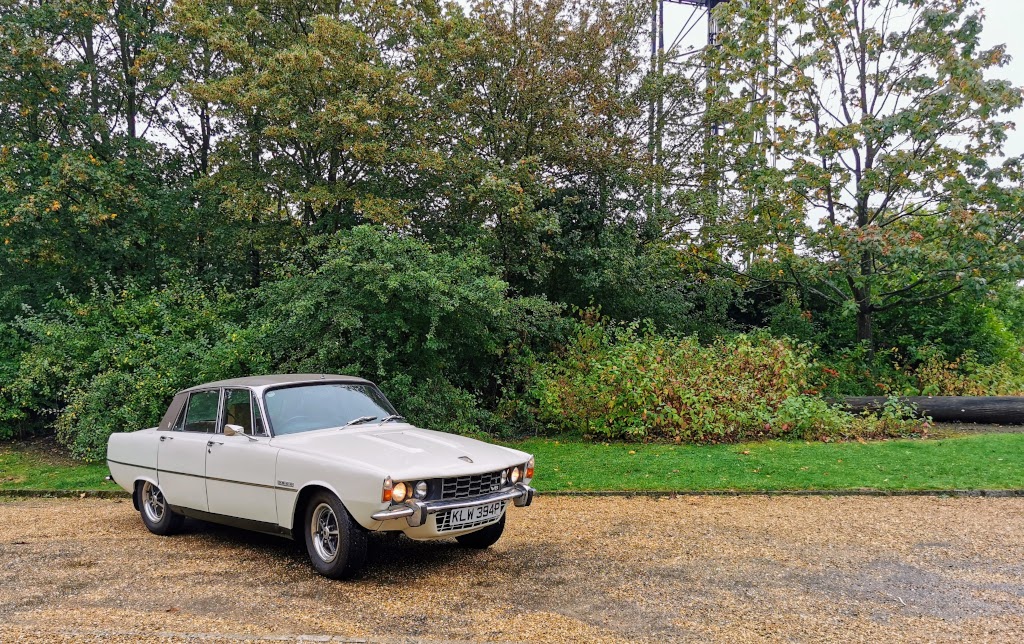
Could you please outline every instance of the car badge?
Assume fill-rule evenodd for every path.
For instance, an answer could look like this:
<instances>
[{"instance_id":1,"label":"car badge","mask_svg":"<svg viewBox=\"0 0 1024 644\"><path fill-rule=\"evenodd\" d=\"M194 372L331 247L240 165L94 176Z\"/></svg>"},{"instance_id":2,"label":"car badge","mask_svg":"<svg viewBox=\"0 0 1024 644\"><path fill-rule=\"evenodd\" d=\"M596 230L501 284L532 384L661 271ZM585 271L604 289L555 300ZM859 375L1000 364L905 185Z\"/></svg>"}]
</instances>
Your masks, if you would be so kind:
<instances>
[{"instance_id":1,"label":"car badge","mask_svg":"<svg viewBox=\"0 0 1024 644\"><path fill-rule=\"evenodd\" d=\"M473 463L473 461L470 457L466 456L460 456L459 459L464 461L468 463Z\"/></svg>"}]
</instances>

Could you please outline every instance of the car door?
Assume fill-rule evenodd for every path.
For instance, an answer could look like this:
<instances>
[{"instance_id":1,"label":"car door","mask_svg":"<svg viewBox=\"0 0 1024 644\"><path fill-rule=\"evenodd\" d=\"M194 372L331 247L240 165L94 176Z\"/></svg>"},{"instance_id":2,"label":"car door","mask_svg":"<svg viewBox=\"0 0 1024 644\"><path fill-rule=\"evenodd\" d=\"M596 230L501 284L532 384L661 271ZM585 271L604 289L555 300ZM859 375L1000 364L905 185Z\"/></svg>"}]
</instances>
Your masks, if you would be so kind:
<instances>
[{"instance_id":1,"label":"car door","mask_svg":"<svg viewBox=\"0 0 1024 644\"><path fill-rule=\"evenodd\" d=\"M170 431L161 431L157 464L159 485L170 505L208 512L206 481L206 460L209 441L216 427L220 403L220 389L209 389L190 393L178 420Z\"/></svg>"},{"instance_id":2,"label":"car door","mask_svg":"<svg viewBox=\"0 0 1024 644\"><path fill-rule=\"evenodd\" d=\"M217 431L210 439L210 445L206 458L206 486L210 512L265 523L277 524L275 486L276 460L278 449L269 446L269 437L259 411L248 388L226 389ZM229 437L223 433L224 424L242 426L244 433Z\"/></svg>"}]
</instances>

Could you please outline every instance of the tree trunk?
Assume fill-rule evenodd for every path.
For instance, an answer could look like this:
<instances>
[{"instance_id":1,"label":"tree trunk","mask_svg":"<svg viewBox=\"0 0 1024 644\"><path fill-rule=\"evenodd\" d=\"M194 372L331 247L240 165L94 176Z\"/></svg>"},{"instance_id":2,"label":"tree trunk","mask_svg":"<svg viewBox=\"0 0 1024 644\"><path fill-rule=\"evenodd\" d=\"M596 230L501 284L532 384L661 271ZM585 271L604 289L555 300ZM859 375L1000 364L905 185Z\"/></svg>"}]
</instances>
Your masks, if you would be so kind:
<instances>
[{"instance_id":1,"label":"tree trunk","mask_svg":"<svg viewBox=\"0 0 1024 644\"><path fill-rule=\"evenodd\" d=\"M857 314L857 341L862 344L866 344L868 352L868 356L873 358L874 354L873 331L873 312L870 307L865 305L862 301Z\"/></svg>"}]
</instances>

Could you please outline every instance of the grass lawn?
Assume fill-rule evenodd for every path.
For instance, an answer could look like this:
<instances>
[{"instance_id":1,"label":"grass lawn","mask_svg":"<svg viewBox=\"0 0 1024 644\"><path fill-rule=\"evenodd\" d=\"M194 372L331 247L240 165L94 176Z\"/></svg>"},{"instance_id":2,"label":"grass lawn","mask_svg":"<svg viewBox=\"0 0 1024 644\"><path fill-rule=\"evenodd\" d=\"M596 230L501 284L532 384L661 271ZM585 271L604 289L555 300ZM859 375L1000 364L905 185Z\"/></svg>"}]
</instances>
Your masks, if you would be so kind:
<instances>
[{"instance_id":1,"label":"grass lawn","mask_svg":"<svg viewBox=\"0 0 1024 644\"><path fill-rule=\"evenodd\" d=\"M121 488L114 483L103 479L109 474L105 464L87 464L72 460L54 453L50 450L27 449L0 444L0 490L22 489L33 490L116 490Z\"/></svg>"},{"instance_id":2,"label":"grass lawn","mask_svg":"<svg viewBox=\"0 0 1024 644\"><path fill-rule=\"evenodd\" d=\"M712 446L603 444L575 440L531 439L510 445L536 455L537 477L534 482L539 491L691 491L714 490L783 490L872 488L882 490L973 489L1024 489L1024 433L1008 434L991 433L922 440L897 440L862 443L770 442ZM54 448L36 449L0 445L0 490L115 490L119 487L103 478L108 474L105 464L83 464L63 457Z\"/></svg>"},{"instance_id":3,"label":"grass lawn","mask_svg":"<svg viewBox=\"0 0 1024 644\"><path fill-rule=\"evenodd\" d=\"M872 488L882 490L971 489L1024 489L1024 433L1008 434L983 434L924 440L896 440L861 443L780 442L776 441L732 445L698 446L600 444L532 438L514 446L535 455L537 465L535 485L539 491L588 491L611 490L646 491L757 490L784 490Z\"/></svg>"}]
</instances>

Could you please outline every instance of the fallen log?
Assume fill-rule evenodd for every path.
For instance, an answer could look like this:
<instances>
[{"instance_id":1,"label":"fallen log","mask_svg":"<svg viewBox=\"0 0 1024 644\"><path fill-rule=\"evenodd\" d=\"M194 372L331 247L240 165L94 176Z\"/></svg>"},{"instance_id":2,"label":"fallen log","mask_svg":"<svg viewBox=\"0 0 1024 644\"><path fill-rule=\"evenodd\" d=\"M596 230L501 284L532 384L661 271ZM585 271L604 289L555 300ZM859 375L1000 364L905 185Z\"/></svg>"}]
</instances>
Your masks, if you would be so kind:
<instances>
[{"instance_id":1,"label":"fallen log","mask_svg":"<svg viewBox=\"0 0 1024 644\"><path fill-rule=\"evenodd\" d=\"M905 403L914 405L921 416L929 416L936 422L989 423L996 424L1024 424L1024 397L1006 396L900 396L899 399ZM877 411L883 407L888 398L883 396L864 396L860 397L845 397L845 403L849 411L856 413L867 411Z\"/></svg>"}]
</instances>

